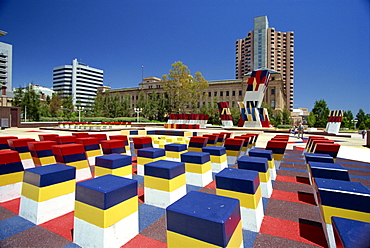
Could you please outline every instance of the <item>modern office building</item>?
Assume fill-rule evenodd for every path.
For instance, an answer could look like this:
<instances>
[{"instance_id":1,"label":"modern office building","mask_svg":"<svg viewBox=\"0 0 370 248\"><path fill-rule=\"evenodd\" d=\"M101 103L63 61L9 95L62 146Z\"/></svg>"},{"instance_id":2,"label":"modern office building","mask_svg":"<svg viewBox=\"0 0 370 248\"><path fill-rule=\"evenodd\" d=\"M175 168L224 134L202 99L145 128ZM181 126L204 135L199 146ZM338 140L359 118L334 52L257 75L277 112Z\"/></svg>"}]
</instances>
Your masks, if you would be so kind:
<instances>
[{"instance_id":1,"label":"modern office building","mask_svg":"<svg viewBox=\"0 0 370 248\"><path fill-rule=\"evenodd\" d=\"M294 32L291 31L287 32L276 31L274 27L270 29L267 16L254 17L254 30L248 32L248 35L243 39L236 40L236 79L240 79L254 70L266 68L281 73L284 87L287 97L287 105L288 109L293 110L294 96Z\"/></svg>"},{"instance_id":2,"label":"modern office building","mask_svg":"<svg viewBox=\"0 0 370 248\"><path fill-rule=\"evenodd\" d=\"M6 43L0 42L0 87L2 90L2 96L12 97L13 96L12 91L12 45Z\"/></svg>"},{"instance_id":3,"label":"modern office building","mask_svg":"<svg viewBox=\"0 0 370 248\"><path fill-rule=\"evenodd\" d=\"M72 96L73 105L76 106L86 107L90 106L93 102L96 96L98 87L103 86L103 70L93 68L74 59L72 62L72 65L65 65L53 68L53 90L59 93L64 97L68 96Z\"/></svg>"}]
</instances>

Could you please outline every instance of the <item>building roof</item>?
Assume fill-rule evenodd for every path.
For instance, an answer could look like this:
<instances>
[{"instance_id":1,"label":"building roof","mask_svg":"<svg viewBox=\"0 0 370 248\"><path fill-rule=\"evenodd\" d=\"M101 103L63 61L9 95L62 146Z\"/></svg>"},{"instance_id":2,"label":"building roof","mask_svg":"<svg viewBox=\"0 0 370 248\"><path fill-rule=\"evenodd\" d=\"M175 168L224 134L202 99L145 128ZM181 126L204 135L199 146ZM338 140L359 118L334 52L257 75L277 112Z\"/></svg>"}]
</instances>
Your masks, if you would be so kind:
<instances>
[{"instance_id":1,"label":"building roof","mask_svg":"<svg viewBox=\"0 0 370 248\"><path fill-rule=\"evenodd\" d=\"M260 68L255 71L263 70L267 70L270 74L281 74L279 72L266 68ZM248 76L251 75L252 72L251 72L244 74L244 76Z\"/></svg>"}]
</instances>

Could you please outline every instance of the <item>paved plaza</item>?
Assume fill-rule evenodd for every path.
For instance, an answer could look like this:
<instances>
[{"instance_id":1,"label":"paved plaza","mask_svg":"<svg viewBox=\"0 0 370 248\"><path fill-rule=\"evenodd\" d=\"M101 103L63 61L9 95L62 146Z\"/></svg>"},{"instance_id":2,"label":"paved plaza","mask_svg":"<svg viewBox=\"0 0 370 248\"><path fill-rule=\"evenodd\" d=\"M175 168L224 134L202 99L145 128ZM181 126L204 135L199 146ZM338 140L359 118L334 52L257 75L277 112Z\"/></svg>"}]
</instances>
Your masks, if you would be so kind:
<instances>
[{"instance_id":1,"label":"paved plaza","mask_svg":"<svg viewBox=\"0 0 370 248\"><path fill-rule=\"evenodd\" d=\"M290 134L288 145L277 173L276 179L273 183L273 191L270 198L263 198L264 218L259 232L243 230L244 247L327 247L322 226L318 207L315 202L313 189L308 180L308 174L303 152L308 135L302 140ZM20 198L0 204L0 247L78 247L73 241L73 211L67 214L39 225L34 224L19 216ZM145 197L143 187L143 177L134 174L134 179L138 180L139 212L139 234L122 247L167 247L166 232L166 222L165 209L145 204ZM365 147L365 140L357 133L346 133L349 137L325 136L341 145L336 163L340 164L348 170L351 181L361 183L370 190L370 149ZM0 136L16 136L20 138L32 138L39 140L38 135L44 133L50 133L62 135L71 135L71 131L49 130L41 130L37 128L10 128L0 131ZM216 195L215 181L203 187L187 185L187 191L198 191ZM256 144L256 148L265 148L268 141L279 133L267 133L259 132L259 136ZM217 132L221 132L221 129L203 129L199 130L189 130L201 134ZM253 131L237 130L232 133L237 134L253 133ZM120 134L120 131L107 131L107 136ZM137 167L135 162L132 167ZM155 131L159 128L151 128Z\"/></svg>"}]
</instances>

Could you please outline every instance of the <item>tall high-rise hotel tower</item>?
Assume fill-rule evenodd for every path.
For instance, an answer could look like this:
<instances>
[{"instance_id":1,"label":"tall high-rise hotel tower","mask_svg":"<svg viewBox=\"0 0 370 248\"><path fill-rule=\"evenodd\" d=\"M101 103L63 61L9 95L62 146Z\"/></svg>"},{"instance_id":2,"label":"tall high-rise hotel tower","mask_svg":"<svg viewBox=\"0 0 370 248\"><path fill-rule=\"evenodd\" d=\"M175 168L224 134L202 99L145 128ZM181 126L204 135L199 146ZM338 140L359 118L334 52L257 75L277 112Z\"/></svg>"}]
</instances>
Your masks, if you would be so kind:
<instances>
[{"instance_id":1,"label":"tall high-rise hotel tower","mask_svg":"<svg viewBox=\"0 0 370 248\"><path fill-rule=\"evenodd\" d=\"M247 33L249 35L243 39L238 39L236 42L236 78L241 79L246 74L254 70L265 68L281 73L283 80L284 86L287 96L287 106L292 112L294 97L294 32L284 32L276 31L275 28L269 28L267 16L254 17L254 30Z\"/></svg>"}]
</instances>

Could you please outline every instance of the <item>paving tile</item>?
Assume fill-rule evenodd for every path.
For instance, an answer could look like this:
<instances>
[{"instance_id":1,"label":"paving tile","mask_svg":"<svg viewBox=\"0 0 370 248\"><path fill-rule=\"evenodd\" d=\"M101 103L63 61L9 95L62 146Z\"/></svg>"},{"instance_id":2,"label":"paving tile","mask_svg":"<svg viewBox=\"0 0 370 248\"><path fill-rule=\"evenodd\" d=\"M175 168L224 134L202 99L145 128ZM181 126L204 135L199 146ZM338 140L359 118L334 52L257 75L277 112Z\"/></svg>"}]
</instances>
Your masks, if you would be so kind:
<instances>
[{"instance_id":1,"label":"paving tile","mask_svg":"<svg viewBox=\"0 0 370 248\"><path fill-rule=\"evenodd\" d=\"M14 235L6 239L0 241L0 247L4 248L17 247L41 247L46 248L51 247L49 248L62 247L67 245L72 242L40 226L34 226L24 231Z\"/></svg>"},{"instance_id":2,"label":"paving tile","mask_svg":"<svg viewBox=\"0 0 370 248\"><path fill-rule=\"evenodd\" d=\"M161 217L142 231L139 234L149 238L165 243L166 243L167 238L166 233L166 217L165 215Z\"/></svg>"},{"instance_id":3,"label":"paving tile","mask_svg":"<svg viewBox=\"0 0 370 248\"><path fill-rule=\"evenodd\" d=\"M296 202L288 201L284 201L276 199L270 199L267 208L265 212L265 216L268 216L281 219L292 221L299 222L299 219L304 219L312 221L321 222L321 216L320 218L319 208L315 205L304 204Z\"/></svg>"},{"instance_id":4,"label":"paving tile","mask_svg":"<svg viewBox=\"0 0 370 248\"><path fill-rule=\"evenodd\" d=\"M275 189L283 191L294 192L296 193L301 192L309 193L313 194L314 192L312 186L308 184L303 184L293 183L281 181L275 181L273 190L274 189L275 191Z\"/></svg>"},{"instance_id":5,"label":"paving tile","mask_svg":"<svg viewBox=\"0 0 370 248\"><path fill-rule=\"evenodd\" d=\"M260 247L261 248L271 247L278 248L285 248L289 247L300 248L309 248L318 247L317 245L313 245L300 242L280 237L270 235L262 233L258 233L255 240L253 247L256 248Z\"/></svg>"},{"instance_id":6,"label":"paving tile","mask_svg":"<svg viewBox=\"0 0 370 248\"><path fill-rule=\"evenodd\" d=\"M0 207L0 221L2 221L6 219L8 219L12 217L16 216L18 215L13 212L1 206Z\"/></svg>"},{"instance_id":7,"label":"paving tile","mask_svg":"<svg viewBox=\"0 0 370 248\"><path fill-rule=\"evenodd\" d=\"M140 232L152 224L158 219L165 214L165 209L153 206L147 204L143 204L139 206L139 232Z\"/></svg>"},{"instance_id":8,"label":"paving tile","mask_svg":"<svg viewBox=\"0 0 370 248\"><path fill-rule=\"evenodd\" d=\"M0 222L0 240L3 240L9 237L33 227L35 224L19 216L15 216L11 218L9 218ZM1 248L3 246L1 245L0 245Z\"/></svg>"}]
</instances>

